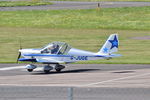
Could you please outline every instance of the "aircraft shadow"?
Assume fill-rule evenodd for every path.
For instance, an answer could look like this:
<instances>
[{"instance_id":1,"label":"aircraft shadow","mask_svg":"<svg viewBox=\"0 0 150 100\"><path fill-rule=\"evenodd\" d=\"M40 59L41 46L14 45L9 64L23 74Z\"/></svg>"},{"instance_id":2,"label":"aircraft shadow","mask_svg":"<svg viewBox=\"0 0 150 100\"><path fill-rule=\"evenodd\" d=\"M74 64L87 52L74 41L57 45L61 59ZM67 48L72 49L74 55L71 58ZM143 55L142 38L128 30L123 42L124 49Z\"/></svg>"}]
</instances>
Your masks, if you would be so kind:
<instances>
[{"instance_id":1,"label":"aircraft shadow","mask_svg":"<svg viewBox=\"0 0 150 100\"><path fill-rule=\"evenodd\" d=\"M46 74L44 75L51 74L58 74L71 73L79 73L88 72L97 71L101 69L75 69L73 70L66 70L59 72L57 72L53 71L49 73L45 73L42 71L38 71L38 73L32 73L32 75L37 75Z\"/></svg>"},{"instance_id":2,"label":"aircraft shadow","mask_svg":"<svg viewBox=\"0 0 150 100\"><path fill-rule=\"evenodd\" d=\"M119 71L117 72L112 72L115 73L132 73L136 71Z\"/></svg>"}]
</instances>

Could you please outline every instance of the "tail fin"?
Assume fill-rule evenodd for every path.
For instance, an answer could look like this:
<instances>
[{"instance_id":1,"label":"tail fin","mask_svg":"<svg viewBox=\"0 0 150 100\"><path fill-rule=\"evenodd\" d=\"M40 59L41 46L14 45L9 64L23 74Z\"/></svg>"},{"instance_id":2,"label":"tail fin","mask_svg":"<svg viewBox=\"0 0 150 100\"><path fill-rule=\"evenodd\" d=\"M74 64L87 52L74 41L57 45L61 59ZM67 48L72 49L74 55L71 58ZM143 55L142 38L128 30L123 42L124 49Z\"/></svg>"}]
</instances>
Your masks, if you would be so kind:
<instances>
[{"instance_id":1,"label":"tail fin","mask_svg":"<svg viewBox=\"0 0 150 100\"><path fill-rule=\"evenodd\" d=\"M99 54L110 54L114 52L117 52L118 50L119 41L118 38L118 34L111 34L107 40L98 53Z\"/></svg>"}]
</instances>

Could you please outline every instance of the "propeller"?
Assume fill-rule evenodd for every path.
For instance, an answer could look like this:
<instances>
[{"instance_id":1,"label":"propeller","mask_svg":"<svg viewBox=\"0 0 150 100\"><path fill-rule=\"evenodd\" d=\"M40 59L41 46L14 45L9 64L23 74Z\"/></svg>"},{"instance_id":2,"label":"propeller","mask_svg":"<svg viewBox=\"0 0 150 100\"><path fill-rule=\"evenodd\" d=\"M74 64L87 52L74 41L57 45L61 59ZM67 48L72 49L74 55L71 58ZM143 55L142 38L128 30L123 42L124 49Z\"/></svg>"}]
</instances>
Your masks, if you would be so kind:
<instances>
[{"instance_id":1,"label":"propeller","mask_svg":"<svg viewBox=\"0 0 150 100\"><path fill-rule=\"evenodd\" d=\"M17 64L18 62L18 61L21 56L21 53L20 50L17 58ZM22 48L21 42L21 38L19 42L20 46L20 49L19 50L23 49Z\"/></svg>"},{"instance_id":2,"label":"propeller","mask_svg":"<svg viewBox=\"0 0 150 100\"><path fill-rule=\"evenodd\" d=\"M17 58L17 64L18 62L18 61L21 56L21 52L19 52L19 54Z\"/></svg>"}]
</instances>

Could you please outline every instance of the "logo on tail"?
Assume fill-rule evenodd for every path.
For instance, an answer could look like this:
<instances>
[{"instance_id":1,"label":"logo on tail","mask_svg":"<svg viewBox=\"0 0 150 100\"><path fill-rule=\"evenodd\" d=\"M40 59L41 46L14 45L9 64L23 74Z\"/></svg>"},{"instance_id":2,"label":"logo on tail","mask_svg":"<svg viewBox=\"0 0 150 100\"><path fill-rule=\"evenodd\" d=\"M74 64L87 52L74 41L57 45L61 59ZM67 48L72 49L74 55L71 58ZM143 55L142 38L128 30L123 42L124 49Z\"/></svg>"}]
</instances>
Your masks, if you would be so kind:
<instances>
[{"instance_id":1,"label":"logo on tail","mask_svg":"<svg viewBox=\"0 0 150 100\"><path fill-rule=\"evenodd\" d=\"M113 40L109 40L110 43L112 44L110 49L114 48L114 47L118 48L118 40L116 35L115 35Z\"/></svg>"}]
</instances>

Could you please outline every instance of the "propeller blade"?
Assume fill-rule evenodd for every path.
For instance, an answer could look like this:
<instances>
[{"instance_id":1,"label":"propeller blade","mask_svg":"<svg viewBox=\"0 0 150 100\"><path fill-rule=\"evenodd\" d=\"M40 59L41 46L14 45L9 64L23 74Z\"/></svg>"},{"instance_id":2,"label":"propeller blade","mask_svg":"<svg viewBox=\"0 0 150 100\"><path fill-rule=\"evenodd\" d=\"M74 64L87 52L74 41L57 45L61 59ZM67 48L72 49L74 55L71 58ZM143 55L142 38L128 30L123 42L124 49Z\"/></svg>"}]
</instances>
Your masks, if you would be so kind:
<instances>
[{"instance_id":1,"label":"propeller blade","mask_svg":"<svg viewBox=\"0 0 150 100\"><path fill-rule=\"evenodd\" d=\"M17 64L18 62L18 61L21 56L21 52L19 52L19 54L17 58Z\"/></svg>"},{"instance_id":2,"label":"propeller blade","mask_svg":"<svg viewBox=\"0 0 150 100\"><path fill-rule=\"evenodd\" d=\"M19 50L22 50L21 37L19 40L19 47L20 49ZM19 54L17 58L17 64L18 62L18 61L21 56L21 52L19 51Z\"/></svg>"}]
</instances>

